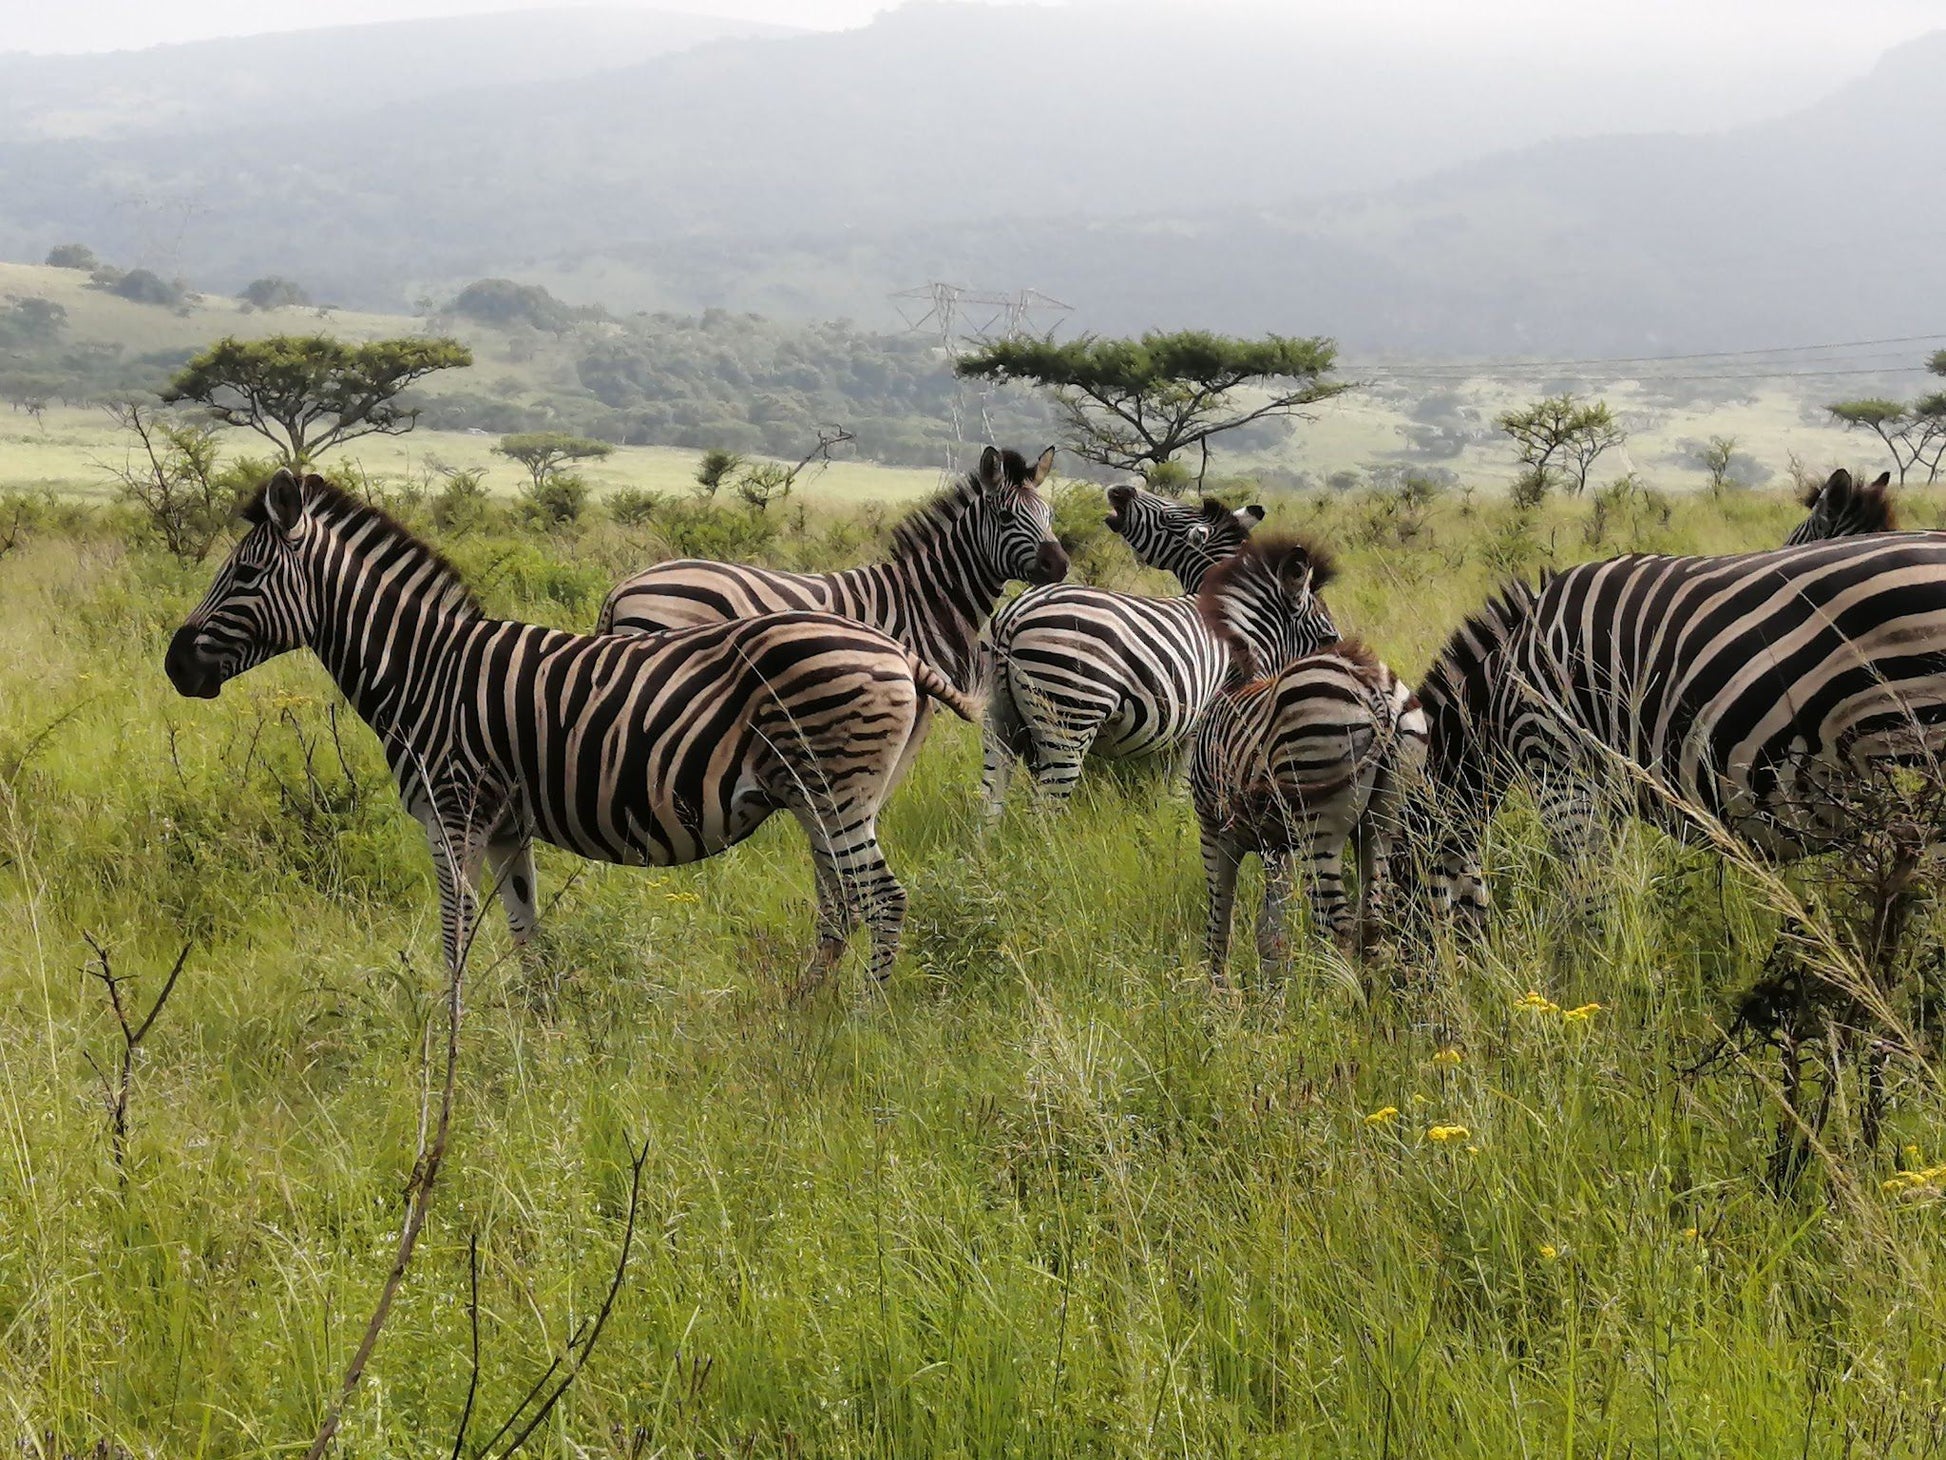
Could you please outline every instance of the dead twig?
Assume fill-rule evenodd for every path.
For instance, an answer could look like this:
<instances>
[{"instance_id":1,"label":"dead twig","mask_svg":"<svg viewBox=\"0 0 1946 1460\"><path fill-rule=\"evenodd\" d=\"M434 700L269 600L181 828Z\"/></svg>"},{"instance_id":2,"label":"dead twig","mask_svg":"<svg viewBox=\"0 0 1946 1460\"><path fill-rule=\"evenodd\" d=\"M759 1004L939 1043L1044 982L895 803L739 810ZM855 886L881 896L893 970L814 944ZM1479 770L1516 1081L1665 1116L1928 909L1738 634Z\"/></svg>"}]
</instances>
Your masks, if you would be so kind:
<instances>
[{"instance_id":1,"label":"dead twig","mask_svg":"<svg viewBox=\"0 0 1946 1460\"><path fill-rule=\"evenodd\" d=\"M123 1040L116 1078L111 1079L89 1053L84 1055L102 1083L104 1102L110 1123L112 1157L121 1183L126 1184L126 1150L133 1063L138 1051L167 1002L182 973L193 944L186 941L149 1012L139 1022L133 1021L122 995L123 985L130 980L114 973L110 953L90 932L82 936L93 952L96 964L90 972L105 988Z\"/></svg>"}]
</instances>

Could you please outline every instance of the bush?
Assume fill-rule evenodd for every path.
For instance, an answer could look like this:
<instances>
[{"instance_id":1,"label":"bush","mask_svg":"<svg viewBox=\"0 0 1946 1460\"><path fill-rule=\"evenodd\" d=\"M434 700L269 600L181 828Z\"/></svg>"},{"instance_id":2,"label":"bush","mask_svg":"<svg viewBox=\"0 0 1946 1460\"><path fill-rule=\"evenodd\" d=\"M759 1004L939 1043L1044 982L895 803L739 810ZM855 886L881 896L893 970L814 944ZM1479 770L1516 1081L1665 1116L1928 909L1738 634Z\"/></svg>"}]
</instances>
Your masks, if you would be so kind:
<instances>
[{"instance_id":1,"label":"bush","mask_svg":"<svg viewBox=\"0 0 1946 1460\"><path fill-rule=\"evenodd\" d=\"M430 510L433 522L443 533L459 533L477 530L484 525L489 514L491 497L484 485L484 470L475 468L451 470L447 475L443 487L432 497Z\"/></svg>"},{"instance_id":2,"label":"bush","mask_svg":"<svg viewBox=\"0 0 1946 1460\"><path fill-rule=\"evenodd\" d=\"M528 521L549 530L571 526L580 520L590 492L584 479L573 473L557 471L520 490L521 513Z\"/></svg>"},{"instance_id":3,"label":"bush","mask_svg":"<svg viewBox=\"0 0 1946 1460\"><path fill-rule=\"evenodd\" d=\"M80 243L67 243L54 246L47 254L44 264L54 267L92 272L98 267L98 260L90 248Z\"/></svg>"},{"instance_id":4,"label":"bush","mask_svg":"<svg viewBox=\"0 0 1946 1460\"><path fill-rule=\"evenodd\" d=\"M310 305L312 301L306 290L296 282L280 276L265 276L252 281L243 290L239 297L258 309L272 309L281 307Z\"/></svg>"},{"instance_id":5,"label":"bush","mask_svg":"<svg viewBox=\"0 0 1946 1460\"><path fill-rule=\"evenodd\" d=\"M185 291L179 283L166 280L150 270L138 268L118 276L113 282L106 285L109 292L136 303L174 308L183 302Z\"/></svg>"},{"instance_id":6,"label":"bush","mask_svg":"<svg viewBox=\"0 0 1946 1460\"><path fill-rule=\"evenodd\" d=\"M504 278L488 278L475 281L461 290L451 306L454 313L486 323L504 326L523 323L543 331L558 334L570 329L574 321L574 311L542 286L520 284Z\"/></svg>"},{"instance_id":7,"label":"bush","mask_svg":"<svg viewBox=\"0 0 1946 1460\"><path fill-rule=\"evenodd\" d=\"M620 525L627 527L641 526L655 517L666 501L663 495L653 490L629 487L617 490L607 498L604 505L609 517Z\"/></svg>"}]
</instances>

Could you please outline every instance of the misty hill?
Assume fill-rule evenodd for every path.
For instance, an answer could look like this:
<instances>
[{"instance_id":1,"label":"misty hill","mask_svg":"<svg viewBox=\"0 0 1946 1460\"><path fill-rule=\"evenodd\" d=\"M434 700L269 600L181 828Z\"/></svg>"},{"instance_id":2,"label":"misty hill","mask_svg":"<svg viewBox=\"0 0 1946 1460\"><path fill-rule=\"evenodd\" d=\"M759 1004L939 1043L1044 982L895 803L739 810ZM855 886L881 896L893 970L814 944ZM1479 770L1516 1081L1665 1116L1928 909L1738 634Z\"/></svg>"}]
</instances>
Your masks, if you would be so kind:
<instances>
[{"instance_id":1,"label":"misty hill","mask_svg":"<svg viewBox=\"0 0 1946 1460\"><path fill-rule=\"evenodd\" d=\"M0 144L0 255L29 258L72 236L125 265L144 263L223 290L261 273L291 274L338 303L390 308L486 274L512 274L615 309L724 307L892 324L888 292L932 278L1044 290L1076 305L1079 326L1115 330L1167 324L1334 333L1356 350L1589 352L1736 346L1914 332L1911 305L1941 283L1946 200L1916 182L1946 137L1934 79L1946 64L1946 32L1900 48L1871 75L1794 114L1709 133L1676 131L1715 116L1682 99L1683 56L1665 57L1655 78L1626 56L1528 69L1428 34L1377 46L1359 29L1213 13L913 5L858 31L719 40L609 71L373 104L336 101L265 115L251 130L187 122L113 140L36 138Z\"/></svg>"},{"instance_id":2,"label":"misty hill","mask_svg":"<svg viewBox=\"0 0 1946 1460\"><path fill-rule=\"evenodd\" d=\"M39 56L0 52L0 140L170 135L301 117L313 126L355 112L420 99L513 86L541 95L548 86L596 72L627 67L712 40L790 33L783 27L662 10L607 9L590 7L336 27L85 55Z\"/></svg>"}]
</instances>

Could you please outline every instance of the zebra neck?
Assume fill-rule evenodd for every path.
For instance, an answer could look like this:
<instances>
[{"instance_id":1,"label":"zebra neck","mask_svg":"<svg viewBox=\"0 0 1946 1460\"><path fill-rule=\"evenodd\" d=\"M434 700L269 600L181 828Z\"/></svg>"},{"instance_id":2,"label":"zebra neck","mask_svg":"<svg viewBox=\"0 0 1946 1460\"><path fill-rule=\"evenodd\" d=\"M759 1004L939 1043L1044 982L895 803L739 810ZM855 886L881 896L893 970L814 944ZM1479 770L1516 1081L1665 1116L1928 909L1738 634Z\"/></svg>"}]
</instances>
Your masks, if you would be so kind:
<instances>
[{"instance_id":1,"label":"zebra neck","mask_svg":"<svg viewBox=\"0 0 1946 1460\"><path fill-rule=\"evenodd\" d=\"M1005 584L950 538L943 536L887 561L833 575L837 602L851 616L874 625L912 648L922 660L944 673L961 690L970 690L976 666L978 639L996 607Z\"/></svg>"},{"instance_id":2,"label":"zebra neck","mask_svg":"<svg viewBox=\"0 0 1946 1460\"><path fill-rule=\"evenodd\" d=\"M449 667L463 651L474 629L487 622L471 604L439 591L440 585L386 582L380 574L341 574L335 592L326 589L327 608L321 613L311 647L350 704L382 740L402 740L405 726L437 694L450 692Z\"/></svg>"}]
</instances>

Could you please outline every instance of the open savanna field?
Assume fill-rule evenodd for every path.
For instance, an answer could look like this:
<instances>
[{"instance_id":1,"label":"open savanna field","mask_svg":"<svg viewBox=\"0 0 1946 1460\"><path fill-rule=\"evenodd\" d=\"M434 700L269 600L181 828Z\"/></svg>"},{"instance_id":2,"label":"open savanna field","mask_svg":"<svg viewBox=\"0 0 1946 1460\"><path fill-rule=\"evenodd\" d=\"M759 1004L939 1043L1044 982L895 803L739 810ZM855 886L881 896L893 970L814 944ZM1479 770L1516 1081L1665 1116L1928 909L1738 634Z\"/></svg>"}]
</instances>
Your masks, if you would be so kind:
<instances>
[{"instance_id":1,"label":"open savanna field","mask_svg":"<svg viewBox=\"0 0 1946 1460\"><path fill-rule=\"evenodd\" d=\"M787 816L721 859L674 871L598 867L541 849L544 938L523 961L492 914L468 965L451 1144L421 1243L344 1424L344 1455L447 1456L469 1406L472 1455L602 1313L632 1214L632 1249L597 1347L526 1451L553 1456L1935 1456L1946 1439L1946 1115L1931 1054L1894 1060L1888 1134L1871 1150L1841 1103L1799 1181L1781 1194L1766 1177L1779 1124L1775 1059L1758 1050L1696 1072L1762 967L1780 919L1775 892L1711 852L1625 828L1593 914L1517 800L1488 847L1499 912L1483 942L1379 956L1363 976L1313 939L1278 983L1239 954L1240 995L1213 996L1201 967L1202 873L1187 799L1161 775L1093 773L1064 814L1018 799L983 832L974 728L945 719L888 809L886 851L912 896L904 949L886 986L866 987L859 949L818 994L789 998L812 937L810 861ZM256 669L209 703L178 699L161 671L163 648L215 567L177 565L114 506L62 498L35 506L0 569L0 1441L21 1456L264 1457L303 1453L340 1382L384 1281L445 1036L436 898L423 836L398 803L375 742L306 654ZM1527 519L1496 498L1277 497L1271 519L1335 547L1334 613L1411 678L1502 575L1634 549L1716 552L1778 543L1802 513L1782 492L1554 503ZM586 629L609 583L668 544L597 518L553 536L502 523L440 541L494 612ZM818 499L771 551L833 565L882 552L888 515ZM182 954L180 979L128 1065L124 1134L103 1099L122 1088L123 1041L102 972L139 1024ZM1093 579L1158 590L1096 526L1075 561ZM1060 494L1061 522L1082 532L1101 515L1086 486ZM1915 489L1901 503L1910 526L1946 521L1946 503ZM1930 911L1914 945L1940 946Z\"/></svg>"}]
</instances>

